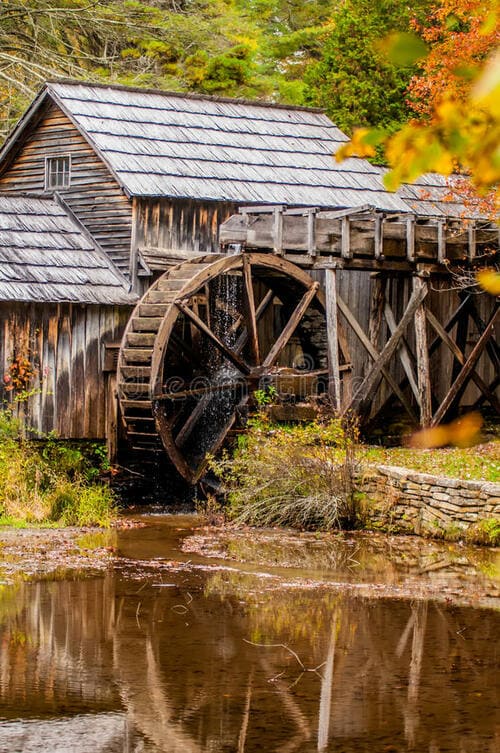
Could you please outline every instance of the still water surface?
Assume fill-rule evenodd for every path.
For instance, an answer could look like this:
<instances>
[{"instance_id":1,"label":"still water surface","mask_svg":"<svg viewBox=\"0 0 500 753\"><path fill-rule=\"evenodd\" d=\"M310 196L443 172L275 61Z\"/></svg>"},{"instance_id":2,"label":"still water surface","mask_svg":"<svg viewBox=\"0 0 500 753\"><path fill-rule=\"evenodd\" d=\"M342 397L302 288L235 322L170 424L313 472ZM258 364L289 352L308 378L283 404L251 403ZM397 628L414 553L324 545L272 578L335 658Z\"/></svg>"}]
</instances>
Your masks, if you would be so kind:
<instances>
[{"instance_id":1,"label":"still water surface","mask_svg":"<svg viewBox=\"0 0 500 753\"><path fill-rule=\"evenodd\" d=\"M401 539L249 533L214 536L199 531L191 538L195 517L146 518L147 527L116 532L118 558L112 570L94 577L74 576L4 586L0 593L0 753L223 753L363 752L498 753L500 749L499 553Z\"/></svg>"}]
</instances>

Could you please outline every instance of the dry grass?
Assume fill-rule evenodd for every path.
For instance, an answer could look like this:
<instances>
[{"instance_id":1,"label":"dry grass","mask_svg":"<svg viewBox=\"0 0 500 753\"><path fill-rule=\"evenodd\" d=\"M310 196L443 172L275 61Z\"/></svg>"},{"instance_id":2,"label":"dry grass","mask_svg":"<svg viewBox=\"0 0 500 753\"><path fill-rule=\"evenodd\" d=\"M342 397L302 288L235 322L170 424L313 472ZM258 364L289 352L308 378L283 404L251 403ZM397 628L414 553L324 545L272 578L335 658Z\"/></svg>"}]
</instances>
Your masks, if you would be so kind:
<instances>
[{"instance_id":1,"label":"dry grass","mask_svg":"<svg viewBox=\"0 0 500 753\"><path fill-rule=\"evenodd\" d=\"M360 514L352 487L355 465L353 452L354 444L347 436L339 421L333 421L323 424L318 422L291 427L271 425L263 416L251 422L249 430L232 457L226 454L221 461L212 461L212 467L223 482L229 502L227 516L238 523L259 526L284 526L305 530L351 529L360 526Z\"/></svg>"}]
</instances>

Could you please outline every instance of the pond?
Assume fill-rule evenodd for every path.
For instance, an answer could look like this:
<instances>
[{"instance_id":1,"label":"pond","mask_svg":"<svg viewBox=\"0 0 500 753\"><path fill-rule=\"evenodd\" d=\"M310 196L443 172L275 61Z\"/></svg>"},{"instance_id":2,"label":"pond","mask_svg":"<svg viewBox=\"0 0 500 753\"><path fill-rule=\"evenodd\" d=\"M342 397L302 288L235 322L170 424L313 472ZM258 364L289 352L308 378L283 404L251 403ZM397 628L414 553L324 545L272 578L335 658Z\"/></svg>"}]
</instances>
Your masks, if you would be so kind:
<instances>
[{"instance_id":1,"label":"pond","mask_svg":"<svg viewBox=\"0 0 500 753\"><path fill-rule=\"evenodd\" d=\"M500 611L500 556L498 552L377 534L320 535L270 531L223 531L203 529L195 516L148 516L143 528L127 528L110 533L117 556L105 572L72 571L29 581L19 578L0 588L0 752L5 753L251 753L365 752L496 753L500 750Z\"/></svg>"}]
</instances>

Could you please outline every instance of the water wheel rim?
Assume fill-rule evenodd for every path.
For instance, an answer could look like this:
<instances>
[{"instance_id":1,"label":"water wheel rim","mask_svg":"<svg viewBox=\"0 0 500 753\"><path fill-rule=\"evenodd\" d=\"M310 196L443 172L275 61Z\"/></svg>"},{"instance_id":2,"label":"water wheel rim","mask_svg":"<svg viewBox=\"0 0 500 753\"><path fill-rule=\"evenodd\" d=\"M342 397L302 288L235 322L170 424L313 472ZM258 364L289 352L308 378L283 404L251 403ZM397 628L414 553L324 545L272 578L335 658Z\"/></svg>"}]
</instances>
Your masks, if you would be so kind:
<instances>
[{"instance_id":1,"label":"water wheel rim","mask_svg":"<svg viewBox=\"0 0 500 753\"><path fill-rule=\"evenodd\" d=\"M204 460L193 466L186 457L182 449L178 447L174 433L173 420L169 419L162 408L165 359L176 322L183 313L182 307L206 285L225 274L238 271L245 275L245 268L250 269L251 286L253 291L253 279L261 277L267 286L272 298L275 294L265 272L273 274L282 286L287 277L293 279L295 287L308 291L313 291L308 305L313 305L324 314L325 308L324 296L318 285L307 272L280 257L268 254L246 253L235 255L203 255L177 265L158 279L148 290L134 311L140 311L141 304L148 303L152 298L151 294L160 291L162 287L167 290L170 282L182 280L182 271L186 272L186 282L179 287L171 286L175 291L175 296L171 291L169 302L156 332L151 350L150 375L148 390L148 396L151 414L158 437L174 465L182 476L191 484L196 483L203 475L206 465ZM234 419L235 412L239 406L235 405L231 410L232 414L220 435L222 443ZM127 345L127 333L124 333L119 359L119 369L123 367L125 349ZM193 265L204 265L197 271L192 271ZM165 292L165 299L169 296Z\"/></svg>"}]
</instances>

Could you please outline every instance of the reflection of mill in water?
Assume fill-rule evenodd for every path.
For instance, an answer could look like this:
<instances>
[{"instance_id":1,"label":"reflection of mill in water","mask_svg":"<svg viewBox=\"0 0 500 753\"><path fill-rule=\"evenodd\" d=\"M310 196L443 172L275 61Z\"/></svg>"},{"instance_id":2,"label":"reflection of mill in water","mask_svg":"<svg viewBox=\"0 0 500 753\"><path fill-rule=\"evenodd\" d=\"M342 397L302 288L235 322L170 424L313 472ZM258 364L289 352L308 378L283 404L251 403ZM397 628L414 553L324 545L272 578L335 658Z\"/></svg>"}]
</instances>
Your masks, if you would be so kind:
<instances>
[{"instance_id":1,"label":"reflection of mill in water","mask_svg":"<svg viewBox=\"0 0 500 753\"><path fill-rule=\"evenodd\" d=\"M229 750L241 753L286 750L291 752L383 750L375 745L392 743L397 750L452 750L462 709L468 704L470 721L459 730L464 751L476 753L495 750L483 744L495 735L495 718L480 711L495 705L496 663L486 652L491 651L498 620L477 610L449 610L436 604L361 600L345 595L298 591L258 592L259 580L244 581L243 575L214 573L206 582L203 596L194 584L173 586L152 569L139 587L135 572L91 580L20 585L14 603L3 602L0 668L1 717L11 721L0 741L5 749L5 740L15 739L16 720L24 719L24 752L39 751L40 736L49 739L52 720L58 720L62 747L53 746L56 752L88 753L92 730L99 729L103 736L91 748L96 753L198 753ZM245 641L256 635L271 646L250 645ZM481 660L481 679L470 669ZM458 633L468 625L467 641Z\"/></svg>"}]
</instances>

